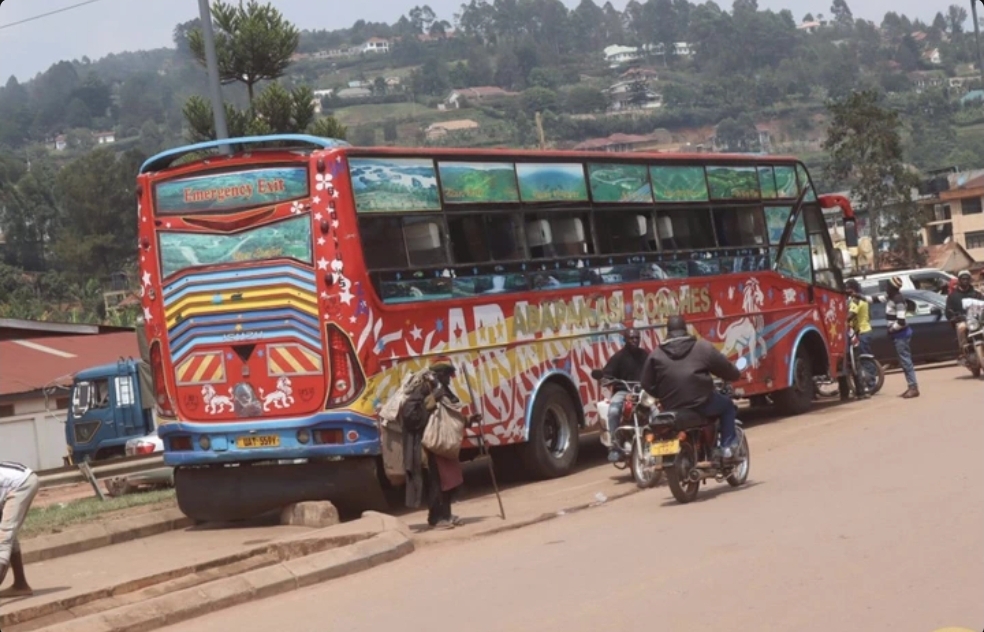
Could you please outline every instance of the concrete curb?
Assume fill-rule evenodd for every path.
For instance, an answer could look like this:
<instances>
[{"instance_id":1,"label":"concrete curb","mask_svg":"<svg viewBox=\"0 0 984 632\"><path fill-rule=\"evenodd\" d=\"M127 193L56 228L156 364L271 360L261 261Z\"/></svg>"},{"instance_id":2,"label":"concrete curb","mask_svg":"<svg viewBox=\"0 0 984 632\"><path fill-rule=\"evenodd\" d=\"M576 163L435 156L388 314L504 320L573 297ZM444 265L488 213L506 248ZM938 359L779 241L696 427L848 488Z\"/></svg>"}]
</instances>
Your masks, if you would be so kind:
<instances>
[{"instance_id":1,"label":"concrete curb","mask_svg":"<svg viewBox=\"0 0 984 632\"><path fill-rule=\"evenodd\" d=\"M195 522L186 516L178 509L169 509L111 520L106 522L78 527L62 533L40 536L22 541L22 548L25 565L87 551L192 526Z\"/></svg>"},{"instance_id":2,"label":"concrete curb","mask_svg":"<svg viewBox=\"0 0 984 632\"><path fill-rule=\"evenodd\" d=\"M168 626L257 599L266 598L359 572L404 557L416 549L404 524L390 516L366 511L365 524L383 527L380 533L353 544L259 568L244 573L100 613L81 617L45 627L45 632L146 632Z\"/></svg>"}]
</instances>

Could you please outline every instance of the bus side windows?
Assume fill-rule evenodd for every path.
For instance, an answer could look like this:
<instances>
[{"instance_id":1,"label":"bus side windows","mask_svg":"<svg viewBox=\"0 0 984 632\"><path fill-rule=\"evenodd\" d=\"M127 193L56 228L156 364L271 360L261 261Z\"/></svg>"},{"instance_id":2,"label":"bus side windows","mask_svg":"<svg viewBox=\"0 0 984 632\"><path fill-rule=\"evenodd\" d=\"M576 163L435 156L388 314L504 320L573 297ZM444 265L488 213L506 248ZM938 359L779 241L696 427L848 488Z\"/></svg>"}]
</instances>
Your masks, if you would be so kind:
<instances>
[{"instance_id":1,"label":"bus side windows","mask_svg":"<svg viewBox=\"0 0 984 632\"><path fill-rule=\"evenodd\" d=\"M359 223L361 236L363 243L363 251L367 267L371 270L402 268L407 267L407 259L401 218L397 217L361 217Z\"/></svg>"},{"instance_id":2,"label":"bus side windows","mask_svg":"<svg viewBox=\"0 0 984 632\"><path fill-rule=\"evenodd\" d=\"M438 221L430 218L406 218L404 228L409 264L413 266L424 266L439 265L448 263L442 224Z\"/></svg>"},{"instance_id":3,"label":"bus side windows","mask_svg":"<svg viewBox=\"0 0 984 632\"><path fill-rule=\"evenodd\" d=\"M714 224L717 237L718 246L726 248L747 247L762 247L766 245L768 233L765 222L763 208L757 207L741 207L719 208L713 209Z\"/></svg>"},{"instance_id":4,"label":"bus side windows","mask_svg":"<svg viewBox=\"0 0 984 632\"><path fill-rule=\"evenodd\" d=\"M518 215L511 213L490 213L479 215L448 216L448 226L452 248L453 259L455 263L480 263L494 261L513 261L526 259L523 241L521 223Z\"/></svg>"},{"instance_id":5,"label":"bus side windows","mask_svg":"<svg viewBox=\"0 0 984 632\"><path fill-rule=\"evenodd\" d=\"M668 210L660 210L656 212L656 226L661 250L695 250L715 248L713 226L709 209L704 206L690 209Z\"/></svg>"},{"instance_id":6,"label":"bus side windows","mask_svg":"<svg viewBox=\"0 0 984 632\"><path fill-rule=\"evenodd\" d=\"M614 211L595 214L595 227L599 237L599 243L602 254L638 253L658 250L658 243L651 214L643 212L622 212Z\"/></svg>"},{"instance_id":7,"label":"bus side windows","mask_svg":"<svg viewBox=\"0 0 984 632\"><path fill-rule=\"evenodd\" d=\"M540 217L527 220L525 224L527 244L529 246L531 258L536 259L556 257L581 256L592 254L591 239L588 231L590 224L581 217L577 216L555 216L545 213Z\"/></svg>"}]
</instances>

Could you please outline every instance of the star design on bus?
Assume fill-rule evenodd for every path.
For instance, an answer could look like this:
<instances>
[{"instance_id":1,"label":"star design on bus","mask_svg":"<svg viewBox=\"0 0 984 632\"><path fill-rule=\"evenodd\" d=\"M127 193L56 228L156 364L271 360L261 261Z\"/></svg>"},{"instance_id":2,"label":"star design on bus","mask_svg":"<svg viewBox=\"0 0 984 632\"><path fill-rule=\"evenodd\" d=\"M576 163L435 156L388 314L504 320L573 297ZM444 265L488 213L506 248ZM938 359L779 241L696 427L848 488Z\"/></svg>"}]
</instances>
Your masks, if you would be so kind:
<instances>
[{"instance_id":1,"label":"star design on bus","mask_svg":"<svg viewBox=\"0 0 984 632\"><path fill-rule=\"evenodd\" d=\"M415 324L413 328L409 331L414 340L420 340L422 337L422 330Z\"/></svg>"}]
</instances>

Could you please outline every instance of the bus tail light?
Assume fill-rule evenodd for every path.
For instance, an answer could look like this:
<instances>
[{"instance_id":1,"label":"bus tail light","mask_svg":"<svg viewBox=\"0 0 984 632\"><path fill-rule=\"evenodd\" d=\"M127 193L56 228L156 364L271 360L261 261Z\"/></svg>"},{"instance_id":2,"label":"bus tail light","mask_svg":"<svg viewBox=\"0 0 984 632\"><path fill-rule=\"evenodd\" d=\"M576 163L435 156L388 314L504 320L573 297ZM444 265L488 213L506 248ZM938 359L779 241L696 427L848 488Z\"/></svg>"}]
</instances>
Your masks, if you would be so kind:
<instances>
[{"instance_id":1,"label":"bus tail light","mask_svg":"<svg viewBox=\"0 0 984 632\"><path fill-rule=\"evenodd\" d=\"M156 401L160 414L165 417L176 417L175 412L166 387L160 343L155 341L151 346L150 351L150 356Z\"/></svg>"},{"instance_id":2,"label":"bus tail light","mask_svg":"<svg viewBox=\"0 0 984 632\"><path fill-rule=\"evenodd\" d=\"M351 403L365 387L365 378L351 342L337 326L330 323L327 327L327 333L330 367L330 376L328 406L339 406Z\"/></svg>"}]
</instances>

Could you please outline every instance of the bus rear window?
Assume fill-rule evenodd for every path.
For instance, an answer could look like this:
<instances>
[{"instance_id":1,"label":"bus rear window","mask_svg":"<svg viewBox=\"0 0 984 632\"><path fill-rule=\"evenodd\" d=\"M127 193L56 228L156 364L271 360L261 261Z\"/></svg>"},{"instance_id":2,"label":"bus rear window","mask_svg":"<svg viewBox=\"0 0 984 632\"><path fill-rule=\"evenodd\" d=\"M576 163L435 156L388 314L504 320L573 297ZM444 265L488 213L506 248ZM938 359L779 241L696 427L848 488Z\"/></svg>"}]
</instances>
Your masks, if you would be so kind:
<instances>
[{"instance_id":1,"label":"bus rear window","mask_svg":"<svg viewBox=\"0 0 984 632\"><path fill-rule=\"evenodd\" d=\"M157 184L154 189L156 213L162 215L228 212L270 205L308 197L309 193L308 171L306 166L273 166L229 172L214 173L164 181Z\"/></svg>"}]
</instances>

